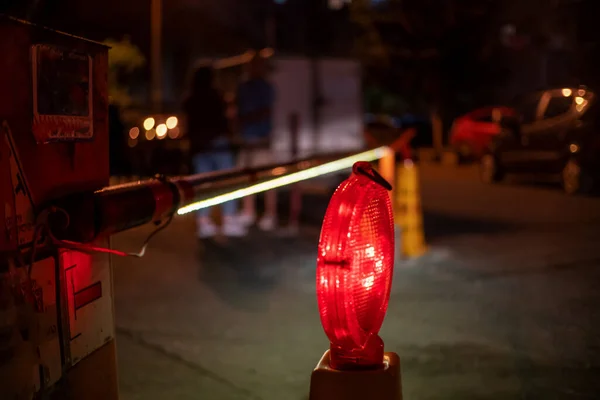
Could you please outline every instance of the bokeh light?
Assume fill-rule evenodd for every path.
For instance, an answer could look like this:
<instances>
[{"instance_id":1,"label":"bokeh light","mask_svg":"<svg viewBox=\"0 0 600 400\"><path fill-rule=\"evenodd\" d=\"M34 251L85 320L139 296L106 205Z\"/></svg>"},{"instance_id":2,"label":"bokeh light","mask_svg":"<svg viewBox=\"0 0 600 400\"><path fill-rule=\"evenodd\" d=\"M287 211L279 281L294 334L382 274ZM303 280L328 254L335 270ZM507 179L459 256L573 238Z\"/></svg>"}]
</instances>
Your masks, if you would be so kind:
<instances>
[{"instance_id":1,"label":"bokeh light","mask_svg":"<svg viewBox=\"0 0 600 400\"><path fill-rule=\"evenodd\" d=\"M155 123L155 122L154 118L150 117L145 119L143 125L145 130L150 130L154 127Z\"/></svg>"},{"instance_id":2,"label":"bokeh light","mask_svg":"<svg viewBox=\"0 0 600 400\"><path fill-rule=\"evenodd\" d=\"M138 138L140 131L138 127L134 127L130 129L129 134L130 139L132 139L134 140Z\"/></svg>"},{"instance_id":3,"label":"bokeh light","mask_svg":"<svg viewBox=\"0 0 600 400\"><path fill-rule=\"evenodd\" d=\"M178 118L174 116L170 116L166 121L166 124L167 128L172 129L174 129L178 124Z\"/></svg>"},{"instance_id":4,"label":"bokeh light","mask_svg":"<svg viewBox=\"0 0 600 400\"><path fill-rule=\"evenodd\" d=\"M159 124L156 128L156 134L159 139L164 138L166 135L168 130L166 125L164 124Z\"/></svg>"},{"instance_id":5,"label":"bokeh light","mask_svg":"<svg viewBox=\"0 0 600 400\"><path fill-rule=\"evenodd\" d=\"M179 136L180 131L178 127L176 127L174 128L169 130L168 133L169 138L173 139L177 139Z\"/></svg>"}]
</instances>

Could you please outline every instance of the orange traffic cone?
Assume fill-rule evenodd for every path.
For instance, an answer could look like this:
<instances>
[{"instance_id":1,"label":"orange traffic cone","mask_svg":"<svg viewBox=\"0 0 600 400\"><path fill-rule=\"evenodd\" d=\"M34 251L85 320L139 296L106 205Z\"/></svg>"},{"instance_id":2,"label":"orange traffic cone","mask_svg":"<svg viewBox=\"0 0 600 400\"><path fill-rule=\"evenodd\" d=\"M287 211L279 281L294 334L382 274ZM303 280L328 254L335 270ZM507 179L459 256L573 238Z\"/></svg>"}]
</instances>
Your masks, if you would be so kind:
<instances>
[{"instance_id":1,"label":"orange traffic cone","mask_svg":"<svg viewBox=\"0 0 600 400\"><path fill-rule=\"evenodd\" d=\"M398 166L396 176L395 199L395 222L400 228L400 254L404 257L409 258L418 257L424 254L428 250L425 241L423 227L423 221L420 197L420 192L417 166L409 159L408 159Z\"/></svg>"}]
</instances>

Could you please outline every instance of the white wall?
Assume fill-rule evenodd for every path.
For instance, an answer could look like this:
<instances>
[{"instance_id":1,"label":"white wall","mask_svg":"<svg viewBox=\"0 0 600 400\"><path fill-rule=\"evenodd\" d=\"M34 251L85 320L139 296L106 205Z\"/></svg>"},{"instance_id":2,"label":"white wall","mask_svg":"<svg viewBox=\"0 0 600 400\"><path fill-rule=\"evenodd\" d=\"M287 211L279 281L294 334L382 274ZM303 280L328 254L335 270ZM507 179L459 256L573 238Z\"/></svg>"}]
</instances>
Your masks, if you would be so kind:
<instances>
[{"instance_id":1,"label":"white wall","mask_svg":"<svg viewBox=\"0 0 600 400\"><path fill-rule=\"evenodd\" d=\"M363 149L364 141L362 133L363 125L361 78L360 66L357 61L347 60L336 60L332 59L320 61L321 87L325 102L322 112L323 125L320 139L319 148L323 151L351 151Z\"/></svg>"},{"instance_id":2,"label":"white wall","mask_svg":"<svg viewBox=\"0 0 600 400\"><path fill-rule=\"evenodd\" d=\"M318 143L316 143L311 120L311 87L310 64L307 58L281 58L274 60L274 69L271 79L276 89L277 95L274 113L274 150L279 161L284 161L290 158L290 135L288 123L289 114L296 112L300 118L300 156L308 156L315 152L324 153L359 150L363 148L362 123L362 102L359 64L353 60L331 59L319 61L321 91L326 102L322 109L322 123Z\"/></svg>"}]
</instances>

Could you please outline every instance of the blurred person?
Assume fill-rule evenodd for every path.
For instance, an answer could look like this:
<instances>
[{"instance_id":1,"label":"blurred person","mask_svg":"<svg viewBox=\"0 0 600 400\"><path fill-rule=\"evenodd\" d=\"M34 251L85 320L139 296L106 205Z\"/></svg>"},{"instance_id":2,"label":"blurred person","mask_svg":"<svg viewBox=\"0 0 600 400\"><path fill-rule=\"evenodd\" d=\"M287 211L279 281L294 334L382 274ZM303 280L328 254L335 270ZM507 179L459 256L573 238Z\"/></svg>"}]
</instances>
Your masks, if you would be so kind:
<instances>
[{"instance_id":1,"label":"blurred person","mask_svg":"<svg viewBox=\"0 0 600 400\"><path fill-rule=\"evenodd\" d=\"M224 99L214 86L214 71L212 66L201 66L194 72L190 93L183 105L183 110L186 117L194 173L205 173L234 168L235 164L231 143ZM222 205L223 222L222 233L226 236L238 237L246 235L246 227L237 217L237 201L229 201ZM210 210L207 208L197 211L197 233L200 238L207 238L217 234L217 228L210 216Z\"/></svg>"},{"instance_id":2,"label":"blurred person","mask_svg":"<svg viewBox=\"0 0 600 400\"><path fill-rule=\"evenodd\" d=\"M272 121L272 111L275 99L275 92L273 87L266 78L267 70L266 60L257 53L247 65L247 79L238 85L237 96L237 115L243 148L239 155L239 165L244 168L256 167L274 162L274 158L271 151ZM259 223L259 227L263 230L273 230L277 223L277 193L272 190L265 193L265 212ZM248 196L243 199L243 211L240 217L245 224L250 225L256 221L256 204L255 196Z\"/></svg>"}]
</instances>

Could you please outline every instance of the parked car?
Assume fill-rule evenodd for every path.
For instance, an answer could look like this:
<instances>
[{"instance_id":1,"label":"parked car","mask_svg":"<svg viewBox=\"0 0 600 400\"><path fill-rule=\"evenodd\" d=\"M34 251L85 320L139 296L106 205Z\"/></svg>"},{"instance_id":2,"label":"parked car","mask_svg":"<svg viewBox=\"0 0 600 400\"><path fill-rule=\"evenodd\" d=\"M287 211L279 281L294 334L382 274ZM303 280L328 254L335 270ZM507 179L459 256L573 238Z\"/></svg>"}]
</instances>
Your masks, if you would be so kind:
<instances>
[{"instance_id":1,"label":"parked car","mask_svg":"<svg viewBox=\"0 0 600 400\"><path fill-rule=\"evenodd\" d=\"M489 107L479 108L460 117L456 118L451 129L449 137L450 145L457 154L461 162L477 160L481 158L490 144L494 136L498 135L501 130L500 122L507 117L513 117L515 114L515 110L509 107L501 106L491 106Z\"/></svg>"},{"instance_id":2,"label":"parked car","mask_svg":"<svg viewBox=\"0 0 600 400\"><path fill-rule=\"evenodd\" d=\"M548 90L525 97L516 108L518 112L516 117L503 119L501 123L503 127L500 134L494 137L488 151L481 159L480 164L481 179L485 182L497 182L503 179L506 174L527 174L539 180L556 180L561 183L566 193L571 194L591 191L599 181L600 175L600 103L593 91L581 87Z\"/></svg>"}]
</instances>

